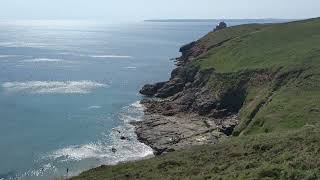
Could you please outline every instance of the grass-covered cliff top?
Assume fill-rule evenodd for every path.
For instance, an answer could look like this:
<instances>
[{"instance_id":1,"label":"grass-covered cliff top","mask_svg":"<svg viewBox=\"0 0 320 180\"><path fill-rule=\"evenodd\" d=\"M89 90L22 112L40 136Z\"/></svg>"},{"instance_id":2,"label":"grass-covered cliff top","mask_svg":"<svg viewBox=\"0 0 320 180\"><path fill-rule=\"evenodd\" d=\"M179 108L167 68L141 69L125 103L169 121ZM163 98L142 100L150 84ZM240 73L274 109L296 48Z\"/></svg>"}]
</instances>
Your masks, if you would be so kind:
<instances>
[{"instance_id":1,"label":"grass-covered cliff top","mask_svg":"<svg viewBox=\"0 0 320 180\"><path fill-rule=\"evenodd\" d=\"M267 71L273 79L260 77L256 81L245 87L245 100L239 114L241 119L240 124L236 129L234 134L243 134L266 133L300 128L308 124L315 124L320 123L320 33L320 18L280 24L258 25L260 24L245 25L228 28L217 32L211 32L203 38L198 41L198 46L206 46L206 51L197 57L189 64L198 66L202 69L214 68L216 73L222 74L223 80L215 74L211 77L211 83L214 89L221 90L239 88L243 80L242 75L245 72L256 71Z\"/></svg>"},{"instance_id":2,"label":"grass-covered cliff top","mask_svg":"<svg viewBox=\"0 0 320 180\"><path fill-rule=\"evenodd\" d=\"M223 91L241 92L241 95L232 94L233 99L229 99L227 103L231 104L239 99L243 100L239 114L240 123L235 129L232 137L225 138L217 145L211 145L195 147L146 160L122 164L115 166L103 166L84 173L73 179L320 179L320 49L320 18L281 24L271 24L261 25L257 24L237 26L210 33L198 41L191 51L199 51L186 66L196 66L202 69L214 68L215 72L211 76L208 86L212 86L213 92L218 94Z\"/></svg>"},{"instance_id":3,"label":"grass-covered cliff top","mask_svg":"<svg viewBox=\"0 0 320 180\"><path fill-rule=\"evenodd\" d=\"M320 52L320 34L319 30L320 26L320 18L308 20L286 23L282 24L264 25L255 24L232 27L221 31L210 33L200 40L203 44L213 45L228 40L218 47L209 49L209 50L204 57L200 57L201 60L200 65L204 68L214 68L220 72L233 72L247 69L268 68L281 67L304 66L313 66L315 65L319 67L320 57L318 56Z\"/></svg>"}]
</instances>

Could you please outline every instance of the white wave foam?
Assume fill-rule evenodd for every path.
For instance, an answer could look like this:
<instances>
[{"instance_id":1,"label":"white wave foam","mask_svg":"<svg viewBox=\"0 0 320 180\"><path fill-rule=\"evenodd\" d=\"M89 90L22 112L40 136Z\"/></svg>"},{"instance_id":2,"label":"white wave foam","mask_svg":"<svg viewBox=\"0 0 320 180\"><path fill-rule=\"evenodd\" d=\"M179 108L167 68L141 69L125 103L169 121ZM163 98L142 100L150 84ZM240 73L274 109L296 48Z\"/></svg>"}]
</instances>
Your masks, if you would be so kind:
<instances>
[{"instance_id":1,"label":"white wave foam","mask_svg":"<svg viewBox=\"0 0 320 180\"><path fill-rule=\"evenodd\" d=\"M0 55L0 58L5 58L14 57L18 57L22 55Z\"/></svg>"},{"instance_id":2,"label":"white wave foam","mask_svg":"<svg viewBox=\"0 0 320 180\"><path fill-rule=\"evenodd\" d=\"M47 44L41 43L25 42L0 42L0 46L5 47L25 47L38 48L42 48L47 46Z\"/></svg>"},{"instance_id":3,"label":"white wave foam","mask_svg":"<svg viewBox=\"0 0 320 180\"><path fill-rule=\"evenodd\" d=\"M78 161L83 159L92 158L102 158L106 156L104 152L106 151L105 147L101 145L92 143L90 144L88 144L76 146L71 146L66 148L60 149L54 152L53 153L50 157L55 158L53 159L61 158L65 158L69 160L74 160Z\"/></svg>"},{"instance_id":4,"label":"white wave foam","mask_svg":"<svg viewBox=\"0 0 320 180\"><path fill-rule=\"evenodd\" d=\"M137 69L137 67L129 66L127 67L123 67L126 69Z\"/></svg>"},{"instance_id":5,"label":"white wave foam","mask_svg":"<svg viewBox=\"0 0 320 180\"><path fill-rule=\"evenodd\" d=\"M89 106L88 109L99 109L103 107L100 106Z\"/></svg>"},{"instance_id":6,"label":"white wave foam","mask_svg":"<svg viewBox=\"0 0 320 180\"><path fill-rule=\"evenodd\" d=\"M30 170L22 174L21 177L17 178L18 179L23 179L27 177L39 177L45 175L47 172L52 171L56 171L57 169L57 168L49 163L48 164L44 164L41 168L35 169Z\"/></svg>"},{"instance_id":7,"label":"white wave foam","mask_svg":"<svg viewBox=\"0 0 320 180\"><path fill-rule=\"evenodd\" d=\"M60 62L69 62L71 61L67 61L62 59L58 59L42 58L36 58L34 59L30 59L22 60L19 62L30 63L38 63L53 62L53 63Z\"/></svg>"},{"instance_id":8,"label":"white wave foam","mask_svg":"<svg viewBox=\"0 0 320 180\"><path fill-rule=\"evenodd\" d=\"M116 164L120 162L131 160L135 160L153 154L152 149L145 145L134 140L128 141L120 140L120 137L118 137L115 143L108 146L103 144L97 143L90 143L88 144L71 146L64 148L55 151L46 158L48 158L56 160L60 160L61 162L72 161L79 161L87 159L99 159L108 164ZM112 148L114 148L118 151L112 152Z\"/></svg>"},{"instance_id":9,"label":"white wave foam","mask_svg":"<svg viewBox=\"0 0 320 180\"><path fill-rule=\"evenodd\" d=\"M127 59L128 58L132 58L132 56L128 56L118 55L90 55L90 57L97 58L122 58Z\"/></svg>"},{"instance_id":10,"label":"white wave foam","mask_svg":"<svg viewBox=\"0 0 320 180\"><path fill-rule=\"evenodd\" d=\"M7 82L2 85L2 87L6 90L10 92L26 92L36 94L84 94L89 93L94 89L104 87L107 85L92 81L65 81L67 82L59 81L28 81L26 82Z\"/></svg>"},{"instance_id":11,"label":"white wave foam","mask_svg":"<svg viewBox=\"0 0 320 180\"><path fill-rule=\"evenodd\" d=\"M132 107L137 108L139 109L137 110L144 110L144 107L141 103L141 101L136 101L135 103L131 104Z\"/></svg>"},{"instance_id":12,"label":"white wave foam","mask_svg":"<svg viewBox=\"0 0 320 180\"><path fill-rule=\"evenodd\" d=\"M115 58L128 59L133 58L132 56L124 55L116 55L112 54L102 55L94 55L82 54L72 53L66 52L62 52L58 54L64 55L68 55L77 56L84 57L99 58Z\"/></svg>"}]
</instances>

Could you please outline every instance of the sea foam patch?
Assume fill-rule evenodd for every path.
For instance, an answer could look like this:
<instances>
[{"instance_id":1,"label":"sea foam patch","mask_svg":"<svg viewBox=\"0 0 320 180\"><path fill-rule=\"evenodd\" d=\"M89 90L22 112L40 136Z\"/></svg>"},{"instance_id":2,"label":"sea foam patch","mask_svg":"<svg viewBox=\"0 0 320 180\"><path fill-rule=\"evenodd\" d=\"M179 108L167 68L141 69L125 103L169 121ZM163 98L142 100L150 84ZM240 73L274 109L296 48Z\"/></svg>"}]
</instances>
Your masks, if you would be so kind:
<instances>
[{"instance_id":1,"label":"sea foam patch","mask_svg":"<svg viewBox=\"0 0 320 180\"><path fill-rule=\"evenodd\" d=\"M90 55L90 57L97 58L120 58L125 59L132 58L132 56L117 55Z\"/></svg>"},{"instance_id":2,"label":"sea foam patch","mask_svg":"<svg viewBox=\"0 0 320 180\"><path fill-rule=\"evenodd\" d=\"M43 43L29 42L0 42L0 46L3 47L20 47L35 48L42 48L47 46L48 45Z\"/></svg>"},{"instance_id":3,"label":"sea foam patch","mask_svg":"<svg viewBox=\"0 0 320 180\"><path fill-rule=\"evenodd\" d=\"M58 54L65 55L78 56L82 57L86 57L97 58L106 59L110 58L109 59L113 58L126 59L130 59L134 57L132 56L127 55L123 55L107 54L90 54L92 55L88 54L82 54L72 53L66 52L62 52Z\"/></svg>"},{"instance_id":4,"label":"sea foam patch","mask_svg":"<svg viewBox=\"0 0 320 180\"><path fill-rule=\"evenodd\" d=\"M86 109L92 110L90 109L99 109L103 107L100 106L90 106Z\"/></svg>"},{"instance_id":5,"label":"sea foam patch","mask_svg":"<svg viewBox=\"0 0 320 180\"><path fill-rule=\"evenodd\" d=\"M2 87L7 91L10 92L25 92L35 94L83 94L90 93L93 89L105 87L108 85L92 81L29 81L25 82L9 82L3 83Z\"/></svg>"},{"instance_id":6,"label":"sea foam patch","mask_svg":"<svg viewBox=\"0 0 320 180\"><path fill-rule=\"evenodd\" d=\"M66 60L61 59L57 59L43 58L36 58L34 59L28 59L22 60L19 62L28 63L50 63L65 62L71 62Z\"/></svg>"},{"instance_id":7,"label":"sea foam patch","mask_svg":"<svg viewBox=\"0 0 320 180\"><path fill-rule=\"evenodd\" d=\"M22 55L0 55L0 58L5 58L18 57ZM0 178L0 180L1 180L1 179Z\"/></svg>"},{"instance_id":8,"label":"sea foam patch","mask_svg":"<svg viewBox=\"0 0 320 180\"><path fill-rule=\"evenodd\" d=\"M53 158L54 159L61 158L65 158L65 160L63 161L72 160L78 161L80 160L90 158L101 158L105 157L106 152L105 154L106 149L105 147L99 144L89 143L91 144L80 145L76 146L72 146L60 149L52 153L49 157Z\"/></svg>"},{"instance_id":9,"label":"sea foam patch","mask_svg":"<svg viewBox=\"0 0 320 180\"><path fill-rule=\"evenodd\" d=\"M131 66L126 66L128 67L124 67L124 69L130 69L134 70L138 68L137 67Z\"/></svg>"}]
</instances>

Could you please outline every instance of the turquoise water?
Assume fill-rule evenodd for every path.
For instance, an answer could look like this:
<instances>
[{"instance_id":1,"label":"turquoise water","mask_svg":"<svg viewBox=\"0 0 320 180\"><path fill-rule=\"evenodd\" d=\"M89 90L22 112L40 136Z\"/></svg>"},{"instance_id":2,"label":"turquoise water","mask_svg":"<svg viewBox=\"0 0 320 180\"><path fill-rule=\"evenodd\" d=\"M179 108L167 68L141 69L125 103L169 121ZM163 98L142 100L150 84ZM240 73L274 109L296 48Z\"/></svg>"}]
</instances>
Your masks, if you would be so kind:
<instances>
[{"instance_id":1,"label":"turquoise water","mask_svg":"<svg viewBox=\"0 0 320 180\"><path fill-rule=\"evenodd\" d=\"M146 83L168 80L175 63L169 59L179 56L178 48L184 44L197 39L214 28L216 22L160 23L145 22L121 25L110 25L99 22L71 21L0 21L0 28L0 179L48 179L65 175L68 167L70 176L102 164L114 164L120 161L133 160L152 154L152 150L135 139L134 129L128 122L141 120L143 115L143 109L138 102L142 97L137 93L141 86ZM231 25L246 23L246 21L236 21ZM121 140L121 136L127 137L131 140ZM111 148L116 148L118 152L112 153Z\"/></svg>"}]
</instances>

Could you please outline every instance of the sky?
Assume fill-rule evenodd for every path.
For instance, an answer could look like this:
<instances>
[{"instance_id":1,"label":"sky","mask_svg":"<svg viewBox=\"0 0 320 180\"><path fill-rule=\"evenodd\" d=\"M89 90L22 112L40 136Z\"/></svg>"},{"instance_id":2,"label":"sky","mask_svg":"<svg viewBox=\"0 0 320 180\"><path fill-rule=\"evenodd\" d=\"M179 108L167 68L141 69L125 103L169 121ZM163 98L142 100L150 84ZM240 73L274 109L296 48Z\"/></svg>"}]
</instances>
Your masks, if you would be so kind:
<instances>
[{"instance_id":1,"label":"sky","mask_svg":"<svg viewBox=\"0 0 320 180\"><path fill-rule=\"evenodd\" d=\"M149 19L223 19L234 18L238 19L253 18L273 18L296 19L302 19L320 16L320 0L0 0L0 19L14 19L18 20L23 19L66 19L89 20L93 19L98 20L103 20L111 22L118 21L137 21Z\"/></svg>"}]
</instances>

